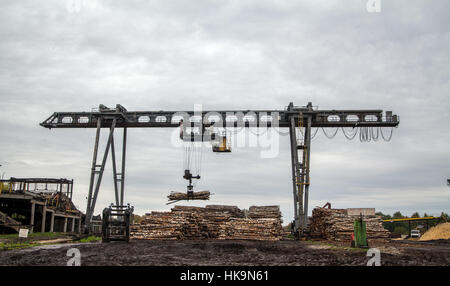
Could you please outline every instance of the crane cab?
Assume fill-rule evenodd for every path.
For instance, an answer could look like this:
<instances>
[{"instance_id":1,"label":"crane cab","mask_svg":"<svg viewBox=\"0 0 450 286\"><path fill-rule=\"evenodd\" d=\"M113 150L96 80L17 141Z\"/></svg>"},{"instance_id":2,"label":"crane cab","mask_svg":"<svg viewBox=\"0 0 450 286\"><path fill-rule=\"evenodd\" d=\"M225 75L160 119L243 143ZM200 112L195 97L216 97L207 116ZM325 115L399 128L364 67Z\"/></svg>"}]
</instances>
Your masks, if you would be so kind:
<instances>
[{"instance_id":1,"label":"crane cab","mask_svg":"<svg viewBox=\"0 0 450 286\"><path fill-rule=\"evenodd\" d=\"M224 136L221 136L218 142L214 142L212 146L212 151L215 152L221 153L222 152L231 152L231 148L227 142L227 138L226 135L222 135Z\"/></svg>"}]
</instances>

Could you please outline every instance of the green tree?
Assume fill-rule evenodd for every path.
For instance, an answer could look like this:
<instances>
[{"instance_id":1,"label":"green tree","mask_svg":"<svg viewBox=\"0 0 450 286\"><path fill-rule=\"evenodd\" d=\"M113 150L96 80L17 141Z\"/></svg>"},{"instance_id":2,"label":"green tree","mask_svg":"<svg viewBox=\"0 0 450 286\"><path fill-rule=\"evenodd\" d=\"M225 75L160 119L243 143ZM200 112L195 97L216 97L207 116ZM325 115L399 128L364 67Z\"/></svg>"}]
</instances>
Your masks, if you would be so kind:
<instances>
[{"instance_id":1,"label":"green tree","mask_svg":"<svg viewBox=\"0 0 450 286\"><path fill-rule=\"evenodd\" d=\"M443 212L442 211L440 217L441 217L443 222L447 222L450 221L450 218L448 214Z\"/></svg>"},{"instance_id":2,"label":"green tree","mask_svg":"<svg viewBox=\"0 0 450 286\"><path fill-rule=\"evenodd\" d=\"M418 212L414 212L411 216L411 218L420 218L420 214Z\"/></svg>"},{"instance_id":3,"label":"green tree","mask_svg":"<svg viewBox=\"0 0 450 286\"><path fill-rule=\"evenodd\" d=\"M402 215L400 211L398 211L394 213L392 217L394 219L400 219L405 217Z\"/></svg>"},{"instance_id":4,"label":"green tree","mask_svg":"<svg viewBox=\"0 0 450 286\"><path fill-rule=\"evenodd\" d=\"M408 234L408 228L404 226L398 225L400 226L395 226L395 229L394 227L393 233L397 234L401 234L406 235Z\"/></svg>"},{"instance_id":5,"label":"green tree","mask_svg":"<svg viewBox=\"0 0 450 286\"><path fill-rule=\"evenodd\" d=\"M388 222L383 222L383 227L389 231L389 232L393 232L395 226L394 223ZM387 214L383 214L382 212L376 212L375 214L376 216L380 216L382 220L388 220L392 219L391 215Z\"/></svg>"}]
</instances>

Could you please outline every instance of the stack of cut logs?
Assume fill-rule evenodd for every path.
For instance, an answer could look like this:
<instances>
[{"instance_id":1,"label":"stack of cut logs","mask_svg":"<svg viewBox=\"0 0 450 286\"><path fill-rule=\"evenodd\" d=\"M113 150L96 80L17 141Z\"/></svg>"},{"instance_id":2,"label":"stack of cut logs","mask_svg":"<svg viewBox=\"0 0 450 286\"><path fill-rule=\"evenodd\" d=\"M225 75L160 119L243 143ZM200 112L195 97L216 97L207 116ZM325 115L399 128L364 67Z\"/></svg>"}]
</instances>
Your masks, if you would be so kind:
<instances>
[{"instance_id":1,"label":"stack of cut logs","mask_svg":"<svg viewBox=\"0 0 450 286\"><path fill-rule=\"evenodd\" d=\"M337 209L319 208L319 207L312 210L312 217L310 225L310 233L312 237L342 241L351 240L351 236L354 230L354 223L355 219L358 219L358 216L347 216L347 210L343 209ZM389 232L384 228L380 217L376 216L363 216L363 219L366 223L367 239L387 239L389 236Z\"/></svg>"},{"instance_id":2,"label":"stack of cut logs","mask_svg":"<svg viewBox=\"0 0 450 286\"><path fill-rule=\"evenodd\" d=\"M206 208L208 211L209 212L223 213L227 213L234 217L240 218L244 218L245 216L244 211L240 209L236 206L216 205L207 205Z\"/></svg>"},{"instance_id":3,"label":"stack of cut logs","mask_svg":"<svg viewBox=\"0 0 450 286\"><path fill-rule=\"evenodd\" d=\"M258 207L250 206L249 216L245 218L245 212L235 206L209 205L205 207L176 206L169 212L154 212L146 214L140 224L132 226L131 237L138 239L240 239L263 240L278 240L282 238L281 214L278 206Z\"/></svg>"},{"instance_id":4,"label":"stack of cut logs","mask_svg":"<svg viewBox=\"0 0 450 286\"><path fill-rule=\"evenodd\" d=\"M241 218L231 218L230 220L220 225L220 230L218 238L219 239L256 240L281 240L283 233L280 220L272 218L261 218L257 219Z\"/></svg>"},{"instance_id":5,"label":"stack of cut logs","mask_svg":"<svg viewBox=\"0 0 450 286\"><path fill-rule=\"evenodd\" d=\"M230 221L226 222L222 228L219 239L240 239L263 240L277 240L281 239L283 234L282 225L281 214L279 206L250 206L247 218L232 218Z\"/></svg>"},{"instance_id":6,"label":"stack of cut logs","mask_svg":"<svg viewBox=\"0 0 450 286\"><path fill-rule=\"evenodd\" d=\"M131 228L131 233L134 238L141 239L179 239L183 237L182 231L182 227L185 222L186 218L178 213L162 212L158 212L154 211L154 212L146 214L143 219L139 225L133 225Z\"/></svg>"},{"instance_id":7,"label":"stack of cut logs","mask_svg":"<svg viewBox=\"0 0 450 286\"><path fill-rule=\"evenodd\" d=\"M280 206L252 206L249 208L249 212L248 217L254 219L265 218L269 218L280 219L281 221L281 213L279 207Z\"/></svg>"}]
</instances>

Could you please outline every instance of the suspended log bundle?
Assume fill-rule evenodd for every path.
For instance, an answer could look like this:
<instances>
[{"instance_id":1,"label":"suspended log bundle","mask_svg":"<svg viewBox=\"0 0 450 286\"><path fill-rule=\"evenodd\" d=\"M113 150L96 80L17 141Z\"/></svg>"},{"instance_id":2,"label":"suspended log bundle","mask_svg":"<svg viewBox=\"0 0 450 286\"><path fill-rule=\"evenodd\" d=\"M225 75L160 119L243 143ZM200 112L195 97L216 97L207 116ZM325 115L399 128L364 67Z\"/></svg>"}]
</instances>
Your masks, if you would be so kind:
<instances>
[{"instance_id":1,"label":"suspended log bundle","mask_svg":"<svg viewBox=\"0 0 450 286\"><path fill-rule=\"evenodd\" d=\"M199 192L194 192L190 195L186 194L188 193L178 192L172 192L167 196L170 202L171 201L190 200L209 200L210 196L210 192L208 191L201 191Z\"/></svg>"},{"instance_id":2,"label":"suspended log bundle","mask_svg":"<svg viewBox=\"0 0 450 286\"><path fill-rule=\"evenodd\" d=\"M354 221L360 217L358 216L349 216L346 209L337 209L319 208L319 207L312 210L312 217L310 225L310 236L330 240L344 241L351 240L351 236L354 230ZM381 218L377 216L363 216L363 219L366 223L367 239L387 239L389 236L389 232L383 227Z\"/></svg>"},{"instance_id":3,"label":"suspended log bundle","mask_svg":"<svg viewBox=\"0 0 450 286\"><path fill-rule=\"evenodd\" d=\"M279 240L282 236L282 228L279 207L277 209L278 213L276 218L273 205L267 209L256 207L258 211L258 218L245 218L244 212L235 206L210 205L205 207L177 206L173 207L170 212L152 212L146 214L140 224L132 226L131 234L132 238L141 239L238 239L264 240ZM263 217L263 210L270 210L273 212L268 212L268 217Z\"/></svg>"}]
</instances>

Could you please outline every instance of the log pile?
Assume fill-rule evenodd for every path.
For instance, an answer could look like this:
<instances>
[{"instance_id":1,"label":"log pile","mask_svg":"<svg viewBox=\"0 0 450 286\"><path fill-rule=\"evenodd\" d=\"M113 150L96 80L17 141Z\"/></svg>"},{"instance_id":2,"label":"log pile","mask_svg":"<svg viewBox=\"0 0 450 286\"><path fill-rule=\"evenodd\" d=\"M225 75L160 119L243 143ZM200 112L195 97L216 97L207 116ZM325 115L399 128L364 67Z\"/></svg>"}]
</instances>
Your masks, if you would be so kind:
<instances>
[{"instance_id":1,"label":"log pile","mask_svg":"<svg viewBox=\"0 0 450 286\"><path fill-rule=\"evenodd\" d=\"M205 207L208 212L227 213L231 215L233 217L240 218L244 218L245 216L244 211L240 209L236 206L218 205L208 205Z\"/></svg>"},{"instance_id":2,"label":"log pile","mask_svg":"<svg viewBox=\"0 0 450 286\"><path fill-rule=\"evenodd\" d=\"M278 207L271 206L267 207L251 207L254 218L245 218L244 212L235 206L210 205L205 207L177 206L173 207L170 212L152 212L145 215L141 223L132 227L131 236L137 239L240 239L263 240L278 240L282 237L281 214Z\"/></svg>"},{"instance_id":3,"label":"log pile","mask_svg":"<svg viewBox=\"0 0 450 286\"><path fill-rule=\"evenodd\" d=\"M154 212L149 213L145 214L143 219L139 225L133 225L131 228L131 234L133 238L142 239L178 239L182 238L182 226L185 222L185 217L179 213L163 212Z\"/></svg>"},{"instance_id":4,"label":"log pile","mask_svg":"<svg viewBox=\"0 0 450 286\"><path fill-rule=\"evenodd\" d=\"M281 240L283 233L280 220L273 218L260 218L256 219L246 218L232 218L230 221L226 222L221 225L218 239L247 240Z\"/></svg>"},{"instance_id":5,"label":"log pile","mask_svg":"<svg viewBox=\"0 0 450 286\"><path fill-rule=\"evenodd\" d=\"M320 207L313 209L310 227L310 233L312 237L321 238L331 240L344 241L351 240L351 235L354 230L354 221L359 217L352 216L348 216L346 209L337 209L319 208ZM381 218L377 216L363 216L363 219L366 223L367 239L387 239L389 236L389 232L383 227Z\"/></svg>"},{"instance_id":6,"label":"log pile","mask_svg":"<svg viewBox=\"0 0 450 286\"><path fill-rule=\"evenodd\" d=\"M170 210L173 212L184 212L191 213L204 212L205 210L206 209L202 207L188 206L175 206Z\"/></svg>"},{"instance_id":7,"label":"log pile","mask_svg":"<svg viewBox=\"0 0 450 286\"><path fill-rule=\"evenodd\" d=\"M268 218L281 219L281 213L279 207L280 206L252 206L249 208L249 212L248 217L251 218L255 219L262 218Z\"/></svg>"},{"instance_id":8,"label":"log pile","mask_svg":"<svg viewBox=\"0 0 450 286\"><path fill-rule=\"evenodd\" d=\"M201 237L213 239L218 238L223 223L229 221L233 217L243 217L243 213L237 206L215 205L207 205L204 209L203 207L187 206L176 206L171 209L172 212L179 213L184 215L195 214L197 215L197 223L203 231Z\"/></svg>"},{"instance_id":9,"label":"log pile","mask_svg":"<svg viewBox=\"0 0 450 286\"><path fill-rule=\"evenodd\" d=\"M240 210L237 206L221 205L207 205L206 207L184 206L176 206L171 209L171 211L176 212L192 212L213 215L227 215L227 214L232 217L241 218L245 217L244 212L245 211Z\"/></svg>"}]
</instances>

